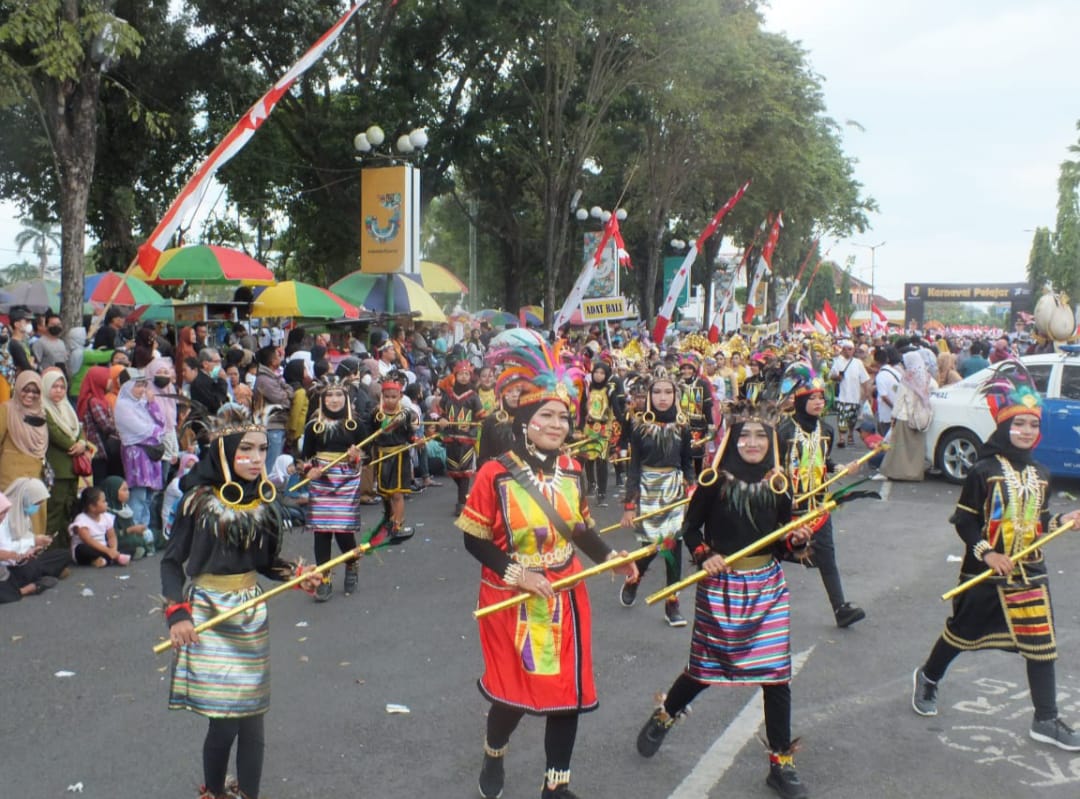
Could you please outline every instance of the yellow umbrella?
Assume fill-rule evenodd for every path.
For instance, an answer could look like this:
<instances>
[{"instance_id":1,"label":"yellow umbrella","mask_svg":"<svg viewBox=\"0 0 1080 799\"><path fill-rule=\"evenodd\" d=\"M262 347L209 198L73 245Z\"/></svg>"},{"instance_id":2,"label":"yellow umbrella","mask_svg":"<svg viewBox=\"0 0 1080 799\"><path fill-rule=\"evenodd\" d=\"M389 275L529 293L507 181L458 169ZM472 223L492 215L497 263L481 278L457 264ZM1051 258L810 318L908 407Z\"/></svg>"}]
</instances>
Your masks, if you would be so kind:
<instances>
[{"instance_id":1,"label":"yellow umbrella","mask_svg":"<svg viewBox=\"0 0 1080 799\"><path fill-rule=\"evenodd\" d=\"M465 283L458 278L451 270L444 266L430 261L420 261L420 272L422 285L430 293L465 294L469 292Z\"/></svg>"}]
</instances>

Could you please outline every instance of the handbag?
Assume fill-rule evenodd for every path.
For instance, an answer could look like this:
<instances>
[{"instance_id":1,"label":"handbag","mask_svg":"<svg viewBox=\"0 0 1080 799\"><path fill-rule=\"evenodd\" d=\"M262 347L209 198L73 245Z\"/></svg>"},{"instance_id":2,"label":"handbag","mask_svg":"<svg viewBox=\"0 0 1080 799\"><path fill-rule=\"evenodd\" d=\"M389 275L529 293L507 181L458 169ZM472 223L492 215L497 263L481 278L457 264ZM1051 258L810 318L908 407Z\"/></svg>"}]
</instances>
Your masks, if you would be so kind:
<instances>
[{"instance_id":1,"label":"handbag","mask_svg":"<svg viewBox=\"0 0 1080 799\"><path fill-rule=\"evenodd\" d=\"M81 454L72 456L72 466L73 472L76 477L86 477L92 475L92 462L90 457L85 451Z\"/></svg>"},{"instance_id":2,"label":"handbag","mask_svg":"<svg viewBox=\"0 0 1080 799\"><path fill-rule=\"evenodd\" d=\"M136 444L141 448L151 461L157 462L163 460L165 453L165 445L162 443L140 443Z\"/></svg>"}]
</instances>

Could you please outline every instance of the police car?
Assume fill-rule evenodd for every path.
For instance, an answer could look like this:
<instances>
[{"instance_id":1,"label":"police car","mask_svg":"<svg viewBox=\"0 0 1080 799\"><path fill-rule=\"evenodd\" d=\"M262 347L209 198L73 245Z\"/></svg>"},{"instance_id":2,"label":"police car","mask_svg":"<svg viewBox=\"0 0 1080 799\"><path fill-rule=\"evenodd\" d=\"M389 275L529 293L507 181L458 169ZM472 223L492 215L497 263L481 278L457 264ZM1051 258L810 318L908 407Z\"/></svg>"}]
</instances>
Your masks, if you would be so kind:
<instances>
[{"instance_id":1,"label":"police car","mask_svg":"<svg viewBox=\"0 0 1080 799\"><path fill-rule=\"evenodd\" d=\"M1035 459L1047 467L1053 476L1080 477L1080 346L1065 346L1062 352L1021 357L1021 361L1027 369L1044 400L1041 425L1042 437L1035 451ZM995 425L985 398L979 394L979 388L996 367L990 366L957 383L941 388L930 395L933 419L926 436L927 457L948 481L961 483L977 459L979 447L994 431Z\"/></svg>"}]
</instances>

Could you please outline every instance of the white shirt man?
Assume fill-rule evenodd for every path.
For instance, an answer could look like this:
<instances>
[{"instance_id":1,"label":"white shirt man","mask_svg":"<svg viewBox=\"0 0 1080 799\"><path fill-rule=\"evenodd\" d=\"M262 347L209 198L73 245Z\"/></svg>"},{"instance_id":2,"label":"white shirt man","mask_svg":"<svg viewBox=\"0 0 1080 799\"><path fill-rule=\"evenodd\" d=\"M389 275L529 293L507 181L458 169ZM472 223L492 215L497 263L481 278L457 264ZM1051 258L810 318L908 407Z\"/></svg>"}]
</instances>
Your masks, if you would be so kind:
<instances>
[{"instance_id":1,"label":"white shirt man","mask_svg":"<svg viewBox=\"0 0 1080 799\"><path fill-rule=\"evenodd\" d=\"M853 343L849 341L843 341L841 348L841 354L834 359L830 372L830 378L839 381L837 396L837 402L847 404L860 405L863 399L864 386L869 382L870 378L862 362L854 357L855 351Z\"/></svg>"},{"instance_id":2,"label":"white shirt man","mask_svg":"<svg viewBox=\"0 0 1080 799\"><path fill-rule=\"evenodd\" d=\"M893 409L896 401L900 382L900 374L897 366L883 365L874 379L878 397L877 408L877 417L879 430L882 434L891 425Z\"/></svg>"}]
</instances>

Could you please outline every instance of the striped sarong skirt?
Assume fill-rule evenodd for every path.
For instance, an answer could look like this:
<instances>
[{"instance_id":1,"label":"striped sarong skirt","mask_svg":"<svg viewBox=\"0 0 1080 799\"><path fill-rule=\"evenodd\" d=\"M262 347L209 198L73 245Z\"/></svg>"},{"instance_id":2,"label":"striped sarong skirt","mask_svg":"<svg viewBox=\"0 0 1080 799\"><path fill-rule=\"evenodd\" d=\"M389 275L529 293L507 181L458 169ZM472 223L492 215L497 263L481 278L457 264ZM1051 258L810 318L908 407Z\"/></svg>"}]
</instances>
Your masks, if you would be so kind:
<instances>
[{"instance_id":1,"label":"striped sarong skirt","mask_svg":"<svg viewBox=\"0 0 1080 799\"><path fill-rule=\"evenodd\" d=\"M760 568L707 578L698 584L693 632L687 674L699 682L726 684L783 684L791 680L789 593L781 566L774 560Z\"/></svg>"},{"instance_id":2,"label":"striped sarong skirt","mask_svg":"<svg viewBox=\"0 0 1080 799\"><path fill-rule=\"evenodd\" d=\"M199 635L199 643L185 647L177 653L173 666L169 702L169 709L186 709L211 718L236 718L262 714L268 711L270 702L269 624L266 603L260 604ZM190 588L188 599L192 608L193 623L197 625L260 594L252 572L249 586L228 590L216 590L194 582Z\"/></svg>"},{"instance_id":3,"label":"striped sarong skirt","mask_svg":"<svg viewBox=\"0 0 1080 799\"><path fill-rule=\"evenodd\" d=\"M677 468L657 468L643 467L641 471L640 514L644 515L677 502L685 497L682 471ZM638 522L638 542L646 544L658 542L662 539L676 537L681 530L686 506L682 506Z\"/></svg>"},{"instance_id":4,"label":"striped sarong skirt","mask_svg":"<svg viewBox=\"0 0 1080 799\"><path fill-rule=\"evenodd\" d=\"M310 483L309 502L307 509L307 528L315 533L355 532L360 524L360 500L362 476L360 471L343 461L326 470L320 478Z\"/></svg>"}]
</instances>

